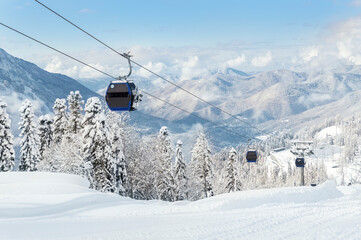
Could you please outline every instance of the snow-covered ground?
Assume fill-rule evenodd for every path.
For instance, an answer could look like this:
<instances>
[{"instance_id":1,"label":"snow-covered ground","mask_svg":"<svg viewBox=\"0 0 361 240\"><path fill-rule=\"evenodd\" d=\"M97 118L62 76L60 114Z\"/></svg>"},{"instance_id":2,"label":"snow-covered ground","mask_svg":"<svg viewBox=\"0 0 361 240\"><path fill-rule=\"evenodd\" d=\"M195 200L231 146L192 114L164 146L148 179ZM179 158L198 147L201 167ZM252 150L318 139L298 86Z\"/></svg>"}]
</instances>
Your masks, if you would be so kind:
<instances>
[{"instance_id":1,"label":"snow-covered ground","mask_svg":"<svg viewBox=\"0 0 361 240\"><path fill-rule=\"evenodd\" d=\"M303 187L270 189L239 192L221 195L195 202L186 201L173 203L158 201L139 201L111 194L104 194L87 188L87 181L77 176L64 174L32 172L28 173L20 172L0 173L0 239L139 239L143 240L150 239L223 239L361 239L361 185L337 187L334 182L330 181L316 187Z\"/></svg>"}]
</instances>

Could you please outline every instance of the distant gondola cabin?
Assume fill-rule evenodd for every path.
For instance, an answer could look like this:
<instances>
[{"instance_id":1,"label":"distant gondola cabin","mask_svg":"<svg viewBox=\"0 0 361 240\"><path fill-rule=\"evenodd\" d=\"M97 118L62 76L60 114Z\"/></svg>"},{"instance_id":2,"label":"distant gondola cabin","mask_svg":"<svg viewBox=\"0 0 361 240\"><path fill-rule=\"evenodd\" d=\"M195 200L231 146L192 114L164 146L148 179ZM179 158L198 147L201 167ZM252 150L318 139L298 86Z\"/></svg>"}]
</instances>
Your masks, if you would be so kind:
<instances>
[{"instance_id":1,"label":"distant gondola cabin","mask_svg":"<svg viewBox=\"0 0 361 240\"><path fill-rule=\"evenodd\" d=\"M246 158L247 162L256 162L257 160L257 152L255 151L248 151L246 155Z\"/></svg>"},{"instance_id":2,"label":"distant gondola cabin","mask_svg":"<svg viewBox=\"0 0 361 240\"><path fill-rule=\"evenodd\" d=\"M304 158L296 158L295 163L297 168L298 167L304 167L305 166L305 162Z\"/></svg>"}]
</instances>

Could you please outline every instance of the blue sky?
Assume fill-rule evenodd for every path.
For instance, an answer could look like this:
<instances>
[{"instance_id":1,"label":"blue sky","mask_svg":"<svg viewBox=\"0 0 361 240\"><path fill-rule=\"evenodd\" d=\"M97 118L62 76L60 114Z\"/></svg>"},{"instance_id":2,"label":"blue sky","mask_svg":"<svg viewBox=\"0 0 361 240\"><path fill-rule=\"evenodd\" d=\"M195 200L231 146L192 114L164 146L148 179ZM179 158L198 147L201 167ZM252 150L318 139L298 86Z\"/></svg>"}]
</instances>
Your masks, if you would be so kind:
<instances>
[{"instance_id":1,"label":"blue sky","mask_svg":"<svg viewBox=\"0 0 361 240\"><path fill-rule=\"evenodd\" d=\"M155 65L163 64L160 71L164 70L170 65L182 62L186 65L196 57L198 65L213 67L217 65L215 54L220 54L218 65L231 60L241 63L238 67L249 71L289 67L290 59L301 58L304 51L309 51L318 56L326 42L339 52L339 41L330 44L327 39L331 37L337 27L342 29L342 24L349 25L360 18L361 8L361 0L238 0L209 1L197 0L186 0L178 1L164 0L146 1L134 0L130 1L116 0L79 0L69 1L43 0L42 2L71 20L120 51L133 50L134 56L139 50L140 60L144 60L143 64ZM0 22L7 24L66 52L89 59L94 64L109 66L113 60L105 60L114 57L99 44L33 1L29 0L0 0ZM48 63L58 57L55 53L0 26L0 47L12 54L32 61L46 68ZM70 64L67 60L59 57L63 67ZM213 57L212 64L202 61ZM349 40L344 42L349 49ZM94 57L95 54L102 54L102 57ZM274 64L265 64L268 60ZM301 64L296 60L294 65ZM323 49L325 52L331 49ZM86 56L88 52L92 56Z\"/></svg>"}]
</instances>

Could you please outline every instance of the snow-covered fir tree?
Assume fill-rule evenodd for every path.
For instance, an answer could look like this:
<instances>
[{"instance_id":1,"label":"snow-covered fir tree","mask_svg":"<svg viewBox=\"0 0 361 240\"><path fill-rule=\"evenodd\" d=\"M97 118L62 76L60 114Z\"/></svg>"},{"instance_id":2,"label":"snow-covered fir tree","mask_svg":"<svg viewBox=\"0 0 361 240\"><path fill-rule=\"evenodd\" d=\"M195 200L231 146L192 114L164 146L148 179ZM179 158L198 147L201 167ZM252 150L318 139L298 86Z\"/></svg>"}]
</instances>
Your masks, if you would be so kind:
<instances>
[{"instance_id":1,"label":"snow-covered fir tree","mask_svg":"<svg viewBox=\"0 0 361 240\"><path fill-rule=\"evenodd\" d=\"M239 180L242 184L242 190L245 190L252 189L253 181L253 175L251 169L252 164L255 164L253 163L248 163L246 159L246 155L248 150L248 146L240 146L242 147L238 150L240 158L240 162L238 172L238 178Z\"/></svg>"},{"instance_id":2,"label":"snow-covered fir tree","mask_svg":"<svg viewBox=\"0 0 361 240\"><path fill-rule=\"evenodd\" d=\"M197 187L196 191L196 195L200 198L209 197L214 195L213 188L213 178L214 173L212 163L211 153L206 135L202 131L198 137L192 151L192 170L195 183Z\"/></svg>"},{"instance_id":3,"label":"snow-covered fir tree","mask_svg":"<svg viewBox=\"0 0 361 240\"><path fill-rule=\"evenodd\" d=\"M157 194L159 199L171 201L175 201L175 183L174 178L172 172L172 166L171 161L172 151L168 128L163 126L160 130L156 140L156 182L155 182Z\"/></svg>"},{"instance_id":4,"label":"snow-covered fir tree","mask_svg":"<svg viewBox=\"0 0 361 240\"><path fill-rule=\"evenodd\" d=\"M44 152L45 150L49 148L52 142L53 138L53 120L48 114L46 115L40 116L38 120L38 131L40 144L39 151L41 157L43 158Z\"/></svg>"},{"instance_id":5,"label":"snow-covered fir tree","mask_svg":"<svg viewBox=\"0 0 361 240\"><path fill-rule=\"evenodd\" d=\"M156 167L155 140L154 136L141 136L138 129L133 125L131 124L129 114L130 113L124 112L117 116L118 121L117 127L120 132L121 137L124 147L123 151L125 157L127 176L125 187L127 196L136 199L142 199L149 200L157 198L155 183Z\"/></svg>"},{"instance_id":6,"label":"snow-covered fir tree","mask_svg":"<svg viewBox=\"0 0 361 240\"><path fill-rule=\"evenodd\" d=\"M69 117L68 124L69 132L73 133L75 134L79 132L81 125L82 116L81 113L83 109L82 106L84 102L81 95L79 91L71 91L68 97L67 96L68 103Z\"/></svg>"},{"instance_id":7,"label":"snow-covered fir tree","mask_svg":"<svg viewBox=\"0 0 361 240\"><path fill-rule=\"evenodd\" d=\"M60 143L62 140L66 132L67 132L68 120L66 109L67 109L66 104L66 100L64 99L59 99L57 98L54 104L53 109L55 115L54 118L54 122L53 137L54 143Z\"/></svg>"},{"instance_id":8,"label":"snow-covered fir tree","mask_svg":"<svg viewBox=\"0 0 361 240\"><path fill-rule=\"evenodd\" d=\"M42 160L39 164L39 170L44 171L60 172L64 173L82 175L80 176L85 176L84 165L84 161L82 151L82 136L80 136L73 134L72 133L71 138L68 137L64 139L59 143L56 144L52 143L48 149L47 147L44 151Z\"/></svg>"},{"instance_id":9,"label":"snow-covered fir tree","mask_svg":"<svg viewBox=\"0 0 361 240\"><path fill-rule=\"evenodd\" d=\"M174 177L176 186L175 188L176 200L183 200L187 198L186 196L187 192L187 185L188 179L186 175L186 165L184 161L183 156L182 145L183 145L182 141L178 140L176 147L175 158Z\"/></svg>"},{"instance_id":10,"label":"snow-covered fir tree","mask_svg":"<svg viewBox=\"0 0 361 240\"><path fill-rule=\"evenodd\" d=\"M111 142L112 136L102 108L100 100L96 97L88 98L85 108L85 115L82 122L84 143L83 148L86 172L92 188L105 192L113 192L117 189L114 185L114 174L115 162L112 153L112 149Z\"/></svg>"},{"instance_id":11,"label":"snow-covered fir tree","mask_svg":"<svg viewBox=\"0 0 361 240\"><path fill-rule=\"evenodd\" d=\"M113 169L114 179L115 192L116 192L122 195L126 195L127 176L127 172L124 151L124 146L122 138L123 129L122 128L122 124L120 120L120 116L118 113L110 112L107 116L111 130L113 134L112 143L112 156L114 160L114 167Z\"/></svg>"},{"instance_id":12,"label":"snow-covered fir tree","mask_svg":"<svg viewBox=\"0 0 361 240\"><path fill-rule=\"evenodd\" d=\"M213 160L212 160L214 172L214 181L213 179L214 186L213 190L215 195L220 194L227 193L226 188L226 165L229 155L230 148L224 148L224 149L220 149L220 151L211 156Z\"/></svg>"},{"instance_id":13,"label":"snow-covered fir tree","mask_svg":"<svg viewBox=\"0 0 361 240\"><path fill-rule=\"evenodd\" d=\"M136 138L132 139L131 145L129 141L126 146L131 147L133 151L132 157L127 158L128 162L128 188L129 196L136 199L144 199L149 200L158 198L157 189L155 183L156 182L157 170L155 162L156 162L156 155L154 149L154 137L149 137L147 136L142 138L138 135L135 135ZM139 148L132 148L137 147Z\"/></svg>"},{"instance_id":14,"label":"snow-covered fir tree","mask_svg":"<svg viewBox=\"0 0 361 240\"><path fill-rule=\"evenodd\" d=\"M20 158L19 171L37 171L37 165L40 160L39 148L38 143L36 131L36 127L34 123L34 116L32 108L32 104L29 100L25 100L22 105L20 109L21 121L19 124L19 128L21 132L22 139L20 145L21 149L20 150Z\"/></svg>"},{"instance_id":15,"label":"snow-covered fir tree","mask_svg":"<svg viewBox=\"0 0 361 240\"><path fill-rule=\"evenodd\" d=\"M7 104L5 103L0 99L0 172L3 172L10 171L14 168L15 162L14 164L15 154L13 144L13 136L10 130L10 120L6 110Z\"/></svg>"},{"instance_id":16,"label":"snow-covered fir tree","mask_svg":"<svg viewBox=\"0 0 361 240\"><path fill-rule=\"evenodd\" d=\"M236 150L232 147L229 153L229 157L227 162L226 165L226 188L227 192L231 192L238 191L241 189L241 185L237 175L237 154Z\"/></svg>"}]
</instances>

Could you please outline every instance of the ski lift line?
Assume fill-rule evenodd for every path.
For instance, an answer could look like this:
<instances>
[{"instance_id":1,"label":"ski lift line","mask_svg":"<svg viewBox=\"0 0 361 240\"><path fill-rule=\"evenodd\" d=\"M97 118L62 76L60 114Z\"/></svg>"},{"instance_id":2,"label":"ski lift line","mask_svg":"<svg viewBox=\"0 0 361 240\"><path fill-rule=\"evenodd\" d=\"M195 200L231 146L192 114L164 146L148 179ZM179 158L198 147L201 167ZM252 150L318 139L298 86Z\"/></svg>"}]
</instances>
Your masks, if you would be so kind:
<instances>
[{"instance_id":1,"label":"ski lift line","mask_svg":"<svg viewBox=\"0 0 361 240\"><path fill-rule=\"evenodd\" d=\"M78 29L89 36L105 46L111 50L117 53L123 57L126 58L128 57L124 54L120 53L105 43L89 33L67 19L47 6L41 2L37 0L33 0L36 2L41 5L45 8L52 12L56 15L64 20ZM131 62L133 62L132 59Z\"/></svg>"},{"instance_id":2,"label":"ski lift line","mask_svg":"<svg viewBox=\"0 0 361 240\"><path fill-rule=\"evenodd\" d=\"M48 45L34 38L33 38L28 35L13 28L5 24L0 22L0 26L1 25L26 37L36 42L53 50L59 53L76 61L84 65L93 69L94 70L99 72L112 78L116 79L118 79L114 77L92 66L86 63L71 56L63 52Z\"/></svg>"},{"instance_id":3,"label":"ski lift line","mask_svg":"<svg viewBox=\"0 0 361 240\"><path fill-rule=\"evenodd\" d=\"M94 70L99 72L113 79L117 80L119 79L115 77L92 66L80 60L65 53L38 40L7 25L0 22L0 26L1 25L13 31L30 39L40 44L53 50L82 64L89 67ZM160 101L189 114L202 120L211 124L228 132L243 138L248 139L249 139L249 137L242 135L230 130L223 127L211 121L201 117L193 113L179 107L160 98L159 98L152 94L145 91L141 91L144 93Z\"/></svg>"},{"instance_id":4,"label":"ski lift line","mask_svg":"<svg viewBox=\"0 0 361 240\"><path fill-rule=\"evenodd\" d=\"M245 124L254 129L267 135L269 135L270 134L261 129L255 126L226 111L209 102L189 91L180 86L173 82L160 75L138 63L132 60L130 60L132 63L147 71L156 76L176 87L180 89L201 101L215 108L233 118ZM128 59L126 55L119 52L105 43L94 36L80 27L61 15L37 0L33 0L67 22L81 31L100 43L116 53L121 56Z\"/></svg>"}]
</instances>

